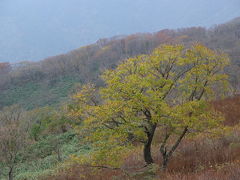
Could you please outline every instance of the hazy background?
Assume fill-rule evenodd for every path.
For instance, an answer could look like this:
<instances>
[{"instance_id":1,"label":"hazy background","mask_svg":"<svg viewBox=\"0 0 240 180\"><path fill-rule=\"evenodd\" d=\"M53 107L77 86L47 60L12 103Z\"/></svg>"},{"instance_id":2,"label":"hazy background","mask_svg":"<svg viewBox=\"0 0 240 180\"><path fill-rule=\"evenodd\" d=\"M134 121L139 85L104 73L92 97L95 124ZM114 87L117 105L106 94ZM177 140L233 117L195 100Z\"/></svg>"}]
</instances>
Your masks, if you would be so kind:
<instances>
[{"instance_id":1,"label":"hazy background","mask_svg":"<svg viewBox=\"0 0 240 180\"><path fill-rule=\"evenodd\" d=\"M212 25L222 23L240 15L240 0L0 0L0 62L6 61L15 62L22 60L39 60L46 57L66 52L84 45L95 42L97 39L107 37L138 32L152 32L167 28L177 28L193 26L203 26L208 27Z\"/></svg>"}]
</instances>

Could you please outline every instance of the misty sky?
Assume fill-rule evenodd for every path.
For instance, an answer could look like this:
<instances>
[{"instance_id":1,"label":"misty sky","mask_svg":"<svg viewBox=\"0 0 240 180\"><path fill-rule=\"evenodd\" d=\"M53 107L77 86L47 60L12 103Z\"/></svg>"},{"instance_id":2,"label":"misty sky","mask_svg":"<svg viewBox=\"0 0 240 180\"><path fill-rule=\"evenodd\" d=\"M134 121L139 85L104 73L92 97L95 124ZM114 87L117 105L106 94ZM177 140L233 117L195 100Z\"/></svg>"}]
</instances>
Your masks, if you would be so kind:
<instances>
[{"instance_id":1,"label":"misty sky","mask_svg":"<svg viewBox=\"0 0 240 180\"><path fill-rule=\"evenodd\" d=\"M24 60L39 60L54 55L61 54L87 44L93 43L100 38L129 34L139 32L151 32L158 31L165 28L177 28L193 26L203 26L208 27L212 25L225 22L240 15L240 0L0 0L0 62L7 61L14 62Z\"/></svg>"}]
</instances>

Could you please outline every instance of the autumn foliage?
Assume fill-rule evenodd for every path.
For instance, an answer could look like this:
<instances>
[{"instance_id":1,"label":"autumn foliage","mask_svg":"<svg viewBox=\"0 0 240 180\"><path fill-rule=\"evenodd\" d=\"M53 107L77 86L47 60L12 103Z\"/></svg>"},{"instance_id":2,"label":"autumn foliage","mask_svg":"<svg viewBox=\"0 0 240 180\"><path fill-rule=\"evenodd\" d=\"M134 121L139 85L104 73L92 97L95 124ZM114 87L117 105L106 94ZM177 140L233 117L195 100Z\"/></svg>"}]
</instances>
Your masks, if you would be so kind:
<instances>
[{"instance_id":1,"label":"autumn foliage","mask_svg":"<svg viewBox=\"0 0 240 180\"><path fill-rule=\"evenodd\" d=\"M240 131L239 126L235 126L230 132L220 137L209 137L204 134L198 137L185 139L180 146L173 158L168 167L168 171L164 174L161 173L157 175L159 178L163 178L167 180L187 180L191 179L206 180L217 180L221 179L226 180L238 180L240 173L239 169L240 167L240 138L239 140ZM141 151L138 149L129 156L125 161L123 168L125 167L132 176L128 176L120 170L102 169L98 169L97 174L92 173L92 168L78 166L74 166L65 172L59 172L59 174L48 178L49 180L66 179L73 180L84 179L84 175L88 180L95 180L112 179L117 176L123 179L142 179L146 178L140 173L146 169L143 168L144 163L141 157ZM240 100L238 96L230 97L223 100L218 100L213 103L214 107L220 110L226 117L224 124L237 125L239 121L239 117L236 112L240 105ZM161 158L157 152L158 151L154 146L153 155L157 162L161 161ZM134 167L136 169L128 169ZM230 107L232 108L225 108Z\"/></svg>"}]
</instances>

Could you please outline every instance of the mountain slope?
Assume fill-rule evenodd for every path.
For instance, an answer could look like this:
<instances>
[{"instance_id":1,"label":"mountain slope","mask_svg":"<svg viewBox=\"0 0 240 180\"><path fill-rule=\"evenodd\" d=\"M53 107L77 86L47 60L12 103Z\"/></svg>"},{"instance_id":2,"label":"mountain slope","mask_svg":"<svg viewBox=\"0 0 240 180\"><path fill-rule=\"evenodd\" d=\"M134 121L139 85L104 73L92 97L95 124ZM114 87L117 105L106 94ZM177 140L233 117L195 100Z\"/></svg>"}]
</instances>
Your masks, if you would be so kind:
<instances>
[{"instance_id":1,"label":"mountain slope","mask_svg":"<svg viewBox=\"0 0 240 180\"><path fill-rule=\"evenodd\" d=\"M124 37L116 37L109 39L100 39L97 43L77 49L69 53L49 58L39 62L24 62L16 64L10 68L6 63L1 70L1 63L0 66L0 106L7 106L13 104L20 104L28 109L48 105L56 105L67 98L70 92L73 92L78 87L74 84L92 82L102 85L99 75L105 68L113 68L121 61L125 59L136 55L149 53L155 48L161 44L166 43L183 43L187 45L197 41L201 42L211 48L223 50L230 55L233 64L225 71L230 75L232 85L236 90L240 90L240 50L240 18L237 18L227 23L220 25L210 29L198 28L194 27L190 28L175 30L164 30L154 33L137 34Z\"/></svg>"}]
</instances>

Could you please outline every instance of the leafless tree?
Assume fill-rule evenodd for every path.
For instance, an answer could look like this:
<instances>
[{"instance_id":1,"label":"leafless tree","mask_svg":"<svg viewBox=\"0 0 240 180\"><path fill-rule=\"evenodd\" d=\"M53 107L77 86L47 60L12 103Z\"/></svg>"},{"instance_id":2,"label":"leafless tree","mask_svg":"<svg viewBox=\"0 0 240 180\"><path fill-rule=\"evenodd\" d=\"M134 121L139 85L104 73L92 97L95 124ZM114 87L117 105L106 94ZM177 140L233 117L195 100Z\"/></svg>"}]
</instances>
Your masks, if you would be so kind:
<instances>
[{"instance_id":1,"label":"leafless tree","mask_svg":"<svg viewBox=\"0 0 240 180\"><path fill-rule=\"evenodd\" d=\"M27 133L22 123L23 112L20 108L19 106L10 106L12 107L4 108L0 113L0 159L4 166L8 168L8 178L9 180L13 180L14 176L14 169L16 166L17 162L17 158L27 145L28 143Z\"/></svg>"}]
</instances>

